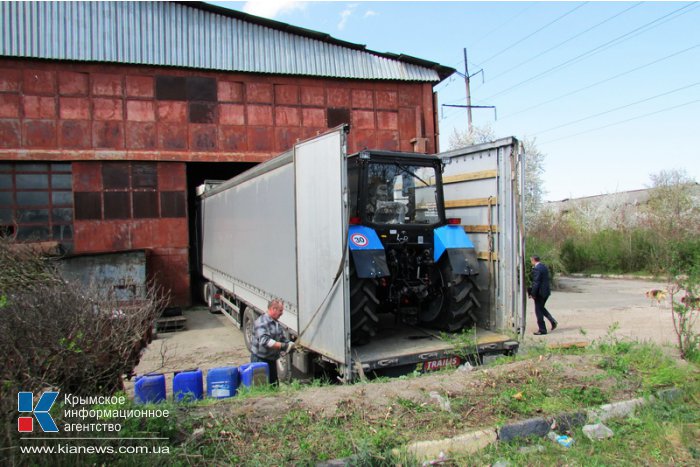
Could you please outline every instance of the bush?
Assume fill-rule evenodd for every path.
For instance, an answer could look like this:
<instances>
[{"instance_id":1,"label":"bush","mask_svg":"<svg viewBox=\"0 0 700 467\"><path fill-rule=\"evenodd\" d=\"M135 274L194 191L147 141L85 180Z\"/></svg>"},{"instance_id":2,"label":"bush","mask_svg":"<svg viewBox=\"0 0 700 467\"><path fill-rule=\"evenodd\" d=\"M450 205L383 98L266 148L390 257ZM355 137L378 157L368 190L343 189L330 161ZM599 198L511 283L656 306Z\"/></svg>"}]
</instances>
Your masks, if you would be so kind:
<instances>
[{"instance_id":1,"label":"bush","mask_svg":"<svg viewBox=\"0 0 700 467\"><path fill-rule=\"evenodd\" d=\"M0 370L0 420L5 427L1 444L11 443L16 435L17 393L22 390L38 393L49 388L72 394L96 396L109 395L122 388L122 376L131 374L139 361L141 352L151 340L153 325L161 310L164 300L151 287L140 302L127 304L115 300L111 293L98 287L86 288L63 280L50 260L23 245L0 241L0 343L0 361L4 362Z\"/></svg>"}]
</instances>

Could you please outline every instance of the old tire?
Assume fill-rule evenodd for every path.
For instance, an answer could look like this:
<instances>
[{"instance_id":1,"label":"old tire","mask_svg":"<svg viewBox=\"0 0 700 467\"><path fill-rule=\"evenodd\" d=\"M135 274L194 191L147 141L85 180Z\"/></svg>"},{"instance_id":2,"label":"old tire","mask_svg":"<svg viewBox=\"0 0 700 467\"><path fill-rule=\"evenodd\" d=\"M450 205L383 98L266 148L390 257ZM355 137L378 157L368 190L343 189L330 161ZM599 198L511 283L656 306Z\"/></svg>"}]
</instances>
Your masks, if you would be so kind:
<instances>
[{"instance_id":1,"label":"old tire","mask_svg":"<svg viewBox=\"0 0 700 467\"><path fill-rule=\"evenodd\" d=\"M248 350L252 353L252 343L254 335L254 323L258 316L252 308L248 307L244 310L242 324L242 329L244 337L244 341Z\"/></svg>"},{"instance_id":2,"label":"old tire","mask_svg":"<svg viewBox=\"0 0 700 467\"><path fill-rule=\"evenodd\" d=\"M350 288L351 328L351 341L353 345L361 345L366 343L371 337L375 335L379 324L379 318L378 314L379 300L377 297L377 284L376 280L357 277L354 267L351 264Z\"/></svg>"},{"instance_id":3,"label":"old tire","mask_svg":"<svg viewBox=\"0 0 700 467\"><path fill-rule=\"evenodd\" d=\"M476 296L479 289L475 281L477 276L456 275L447 261L441 268L443 283L442 294L444 298L440 312L435 319L425 324L436 329L449 332L454 332L474 324L475 320L476 310L481 306Z\"/></svg>"}]
</instances>

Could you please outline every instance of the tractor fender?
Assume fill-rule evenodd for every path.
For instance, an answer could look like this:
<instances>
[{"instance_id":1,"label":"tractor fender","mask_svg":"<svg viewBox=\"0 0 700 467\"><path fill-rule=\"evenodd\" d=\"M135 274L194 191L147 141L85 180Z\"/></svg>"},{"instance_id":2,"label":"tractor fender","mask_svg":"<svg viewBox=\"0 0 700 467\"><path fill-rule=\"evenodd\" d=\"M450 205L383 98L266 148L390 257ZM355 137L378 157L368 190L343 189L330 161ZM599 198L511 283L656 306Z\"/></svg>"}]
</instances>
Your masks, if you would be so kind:
<instances>
[{"instance_id":1,"label":"tractor fender","mask_svg":"<svg viewBox=\"0 0 700 467\"><path fill-rule=\"evenodd\" d=\"M477 257L475 248L472 242L463 229L462 225L445 225L434 230L434 261L437 263L446 251L448 260L452 269L455 274L473 275L478 273Z\"/></svg>"},{"instance_id":2,"label":"tractor fender","mask_svg":"<svg viewBox=\"0 0 700 467\"><path fill-rule=\"evenodd\" d=\"M390 275L387 263L384 247L375 231L369 227L363 226L353 225L349 227L348 236L348 245L355 267L356 273L359 278L374 278L385 277Z\"/></svg>"}]
</instances>

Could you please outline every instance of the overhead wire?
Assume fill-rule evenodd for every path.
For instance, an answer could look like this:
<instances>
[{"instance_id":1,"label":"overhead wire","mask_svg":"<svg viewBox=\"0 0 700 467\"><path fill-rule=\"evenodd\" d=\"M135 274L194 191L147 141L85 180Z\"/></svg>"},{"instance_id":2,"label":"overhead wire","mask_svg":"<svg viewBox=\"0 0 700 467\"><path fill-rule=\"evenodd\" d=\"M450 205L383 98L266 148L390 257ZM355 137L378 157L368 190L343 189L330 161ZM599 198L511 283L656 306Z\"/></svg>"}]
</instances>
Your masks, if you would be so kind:
<instances>
[{"instance_id":1,"label":"overhead wire","mask_svg":"<svg viewBox=\"0 0 700 467\"><path fill-rule=\"evenodd\" d=\"M700 81L687 85L649 97L637 101L613 108L600 112L575 120L565 123L540 131L534 133L534 135L539 135L575 124L610 113L627 108L662 97L694 87L700 85Z\"/></svg>"},{"instance_id":2,"label":"overhead wire","mask_svg":"<svg viewBox=\"0 0 700 467\"><path fill-rule=\"evenodd\" d=\"M511 21L533 7L537 3L531 3L526 7L500 24L500 25L494 28L490 31L479 38L474 42L470 44L470 47L474 47L486 38L495 32L499 30Z\"/></svg>"},{"instance_id":3,"label":"overhead wire","mask_svg":"<svg viewBox=\"0 0 700 467\"><path fill-rule=\"evenodd\" d=\"M502 91L491 95L480 101L485 101L509 92L525 84L548 74L554 71L561 69L574 63L594 55L606 49L617 45L638 35L661 25L669 21L673 20L698 8L700 5L694 2L686 5L632 30L578 55L570 59L511 86ZM691 7L688 11L681 11Z\"/></svg>"},{"instance_id":4,"label":"overhead wire","mask_svg":"<svg viewBox=\"0 0 700 467\"><path fill-rule=\"evenodd\" d=\"M511 67L495 76L490 77L490 82L536 59L547 53L552 51L573 40L612 20L620 16L641 5L644 2L638 2L596 24L543 51L534 56Z\"/></svg>"},{"instance_id":5,"label":"overhead wire","mask_svg":"<svg viewBox=\"0 0 700 467\"><path fill-rule=\"evenodd\" d=\"M479 61L481 67L482 66L491 60L497 57L516 46L550 26L561 20L567 16L573 13L587 4L589 2L583 2L572 9L563 14L529 34L517 40L510 45L493 55L484 60Z\"/></svg>"},{"instance_id":6,"label":"overhead wire","mask_svg":"<svg viewBox=\"0 0 700 467\"><path fill-rule=\"evenodd\" d=\"M700 99L696 99L685 103L672 106L655 111L647 113L623 120L597 127L573 134L550 140L539 143L537 144L547 144L592 132L608 128L650 116L698 103L700 103Z\"/></svg>"},{"instance_id":7,"label":"overhead wire","mask_svg":"<svg viewBox=\"0 0 700 467\"><path fill-rule=\"evenodd\" d=\"M700 43L665 56L609 77L588 85L547 100L537 104L515 112L501 116L499 116L499 120L503 120L543 106L550 103L554 102L605 83L634 72L648 67L677 56L700 47Z\"/></svg>"}]
</instances>

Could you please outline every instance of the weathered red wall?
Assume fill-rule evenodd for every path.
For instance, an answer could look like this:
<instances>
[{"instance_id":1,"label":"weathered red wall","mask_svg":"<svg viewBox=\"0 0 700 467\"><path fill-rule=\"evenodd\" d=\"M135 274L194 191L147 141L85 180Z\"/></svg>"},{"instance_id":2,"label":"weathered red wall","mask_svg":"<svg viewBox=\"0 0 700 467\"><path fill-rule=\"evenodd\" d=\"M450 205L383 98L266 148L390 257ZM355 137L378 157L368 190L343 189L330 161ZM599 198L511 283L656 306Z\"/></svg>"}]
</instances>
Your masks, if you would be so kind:
<instances>
[{"instance_id":1,"label":"weathered red wall","mask_svg":"<svg viewBox=\"0 0 700 467\"><path fill-rule=\"evenodd\" d=\"M336 123L339 110L350 117L349 152L355 152L364 148L435 153L437 145L432 87L429 83L366 81L217 72L170 68L8 59L0 59L0 160L27 161L73 161L74 192L100 190L96 167L87 161L143 160L180 162L176 164L159 164L159 183L171 184L173 190L186 190L186 162L256 162L266 160L290 148L295 141L316 135ZM110 221L75 221L75 252L115 251L138 248L150 248L152 269L173 292L174 304L189 303L188 237L187 222L186 218ZM195 80L202 78L215 81L215 96L167 99L157 97L156 76Z\"/></svg>"}]
</instances>

